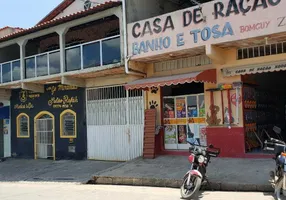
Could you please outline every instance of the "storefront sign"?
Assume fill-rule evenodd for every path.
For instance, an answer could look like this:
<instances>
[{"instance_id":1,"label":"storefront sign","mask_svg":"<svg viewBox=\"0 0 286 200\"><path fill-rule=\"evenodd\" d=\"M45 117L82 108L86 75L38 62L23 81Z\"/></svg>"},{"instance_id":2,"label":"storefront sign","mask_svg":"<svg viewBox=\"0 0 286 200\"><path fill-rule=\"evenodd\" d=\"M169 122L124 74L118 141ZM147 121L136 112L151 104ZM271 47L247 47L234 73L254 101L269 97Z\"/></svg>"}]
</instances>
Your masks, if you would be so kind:
<instances>
[{"instance_id":1,"label":"storefront sign","mask_svg":"<svg viewBox=\"0 0 286 200\"><path fill-rule=\"evenodd\" d=\"M78 98L77 96L73 96L71 97L67 95L64 95L63 98L57 97L52 97L52 98L48 100L48 105L53 107L54 108L72 108L73 106L73 104L78 103Z\"/></svg>"},{"instance_id":2,"label":"storefront sign","mask_svg":"<svg viewBox=\"0 0 286 200\"><path fill-rule=\"evenodd\" d=\"M22 110L23 109L33 109L34 107L34 105L30 102L25 104L20 103L22 104L16 104L14 105L14 109Z\"/></svg>"},{"instance_id":3,"label":"storefront sign","mask_svg":"<svg viewBox=\"0 0 286 200\"><path fill-rule=\"evenodd\" d=\"M200 118L182 118L168 119L164 119L164 124L166 125L175 124L173 125L183 124L187 124L187 123L191 124L195 123L199 124L203 124L206 123L206 119L202 117L198 117Z\"/></svg>"},{"instance_id":4,"label":"storefront sign","mask_svg":"<svg viewBox=\"0 0 286 200\"><path fill-rule=\"evenodd\" d=\"M53 94L54 96L55 92L60 91L65 91L76 90L79 88L76 86L64 85L60 84L58 85L55 86L55 85L47 87L46 90L47 91L51 92L52 96Z\"/></svg>"},{"instance_id":5,"label":"storefront sign","mask_svg":"<svg viewBox=\"0 0 286 200\"><path fill-rule=\"evenodd\" d=\"M226 76L234 76L239 75L252 74L266 72L271 72L283 70L286 70L286 62L279 62L281 63L276 63L265 65L256 65L252 67L248 66L244 66L237 68L227 68L223 69L223 75Z\"/></svg>"},{"instance_id":6,"label":"storefront sign","mask_svg":"<svg viewBox=\"0 0 286 200\"><path fill-rule=\"evenodd\" d=\"M286 31L286 16L284 9L286 6L286 1L278 0L223 0L221 1L214 1L207 3L201 5L201 9L197 6L177 11L134 23L128 24L128 34L129 54L132 55L131 60L157 55L156 54L170 53L175 51L184 50L201 46L208 44L215 44L271 34Z\"/></svg>"}]
</instances>

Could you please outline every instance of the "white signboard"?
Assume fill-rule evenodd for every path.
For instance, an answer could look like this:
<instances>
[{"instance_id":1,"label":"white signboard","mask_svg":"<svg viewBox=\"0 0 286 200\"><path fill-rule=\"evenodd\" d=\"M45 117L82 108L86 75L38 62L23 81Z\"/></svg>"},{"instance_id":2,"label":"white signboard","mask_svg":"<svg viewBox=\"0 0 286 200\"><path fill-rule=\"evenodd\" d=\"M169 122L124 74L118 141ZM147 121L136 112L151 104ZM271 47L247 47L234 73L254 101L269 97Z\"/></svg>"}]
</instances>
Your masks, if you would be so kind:
<instances>
[{"instance_id":1,"label":"white signboard","mask_svg":"<svg viewBox=\"0 0 286 200\"><path fill-rule=\"evenodd\" d=\"M156 55L203 46L207 44L216 44L277 33L286 31L286 15L285 11L286 5L286 0L222 0L220 1L213 1L201 5L201 9L197 6L174 12L134 23L128 24L128 44L129 54L132 60Z\"/></svg>"},{"instance_id":2,"label":"white signboard","mask_svg":"<svg viewBox=\"0 0 286 200\"><path fill-rule=\"evenodd\" d=\"M249 74L253 74L265 72L283 71L286 70L286 62L282 62L278 63L264 64L252 66L247 66L236 68L226 68L222 70L223 74L223 76L232 76Z\"/></svg>"}]
</instances>

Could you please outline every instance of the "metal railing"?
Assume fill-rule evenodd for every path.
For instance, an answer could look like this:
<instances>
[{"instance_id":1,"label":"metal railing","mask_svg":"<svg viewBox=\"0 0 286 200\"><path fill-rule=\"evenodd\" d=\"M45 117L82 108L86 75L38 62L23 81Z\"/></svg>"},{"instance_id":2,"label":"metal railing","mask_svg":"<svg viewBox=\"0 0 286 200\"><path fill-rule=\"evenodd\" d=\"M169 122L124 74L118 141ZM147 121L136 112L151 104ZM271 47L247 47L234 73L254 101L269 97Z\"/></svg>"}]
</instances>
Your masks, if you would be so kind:
<instances>
[{"instance_id":1,"label":"metal railing","mask_svg":"<svg viewBox=\"0 0 286 200\"><path fill-rule=\"evenodd\" d=\"M0 69L1 75L0 79L1 83L5 83L15 81L17 81L21 79L20 60L18 59L16 60L14 60L0 64Z\"/></svg>"},{"instance_id":2,"label":"metal railing","mask_svg":"<svg viewBox=\"0 0 286 200\"><path fill-rule=\"evenodd\" d=\"M111 64L119 63L121 62L120 39L120 35L114 36L98 40L77 45L72 46L65 48L65 56L66 56L64 72L74 71L75 70L81 70L94 67L98 67ZM31 56L25 57L24 62L24 73L23 78L26 79L57 74L61 73L60 56L60 49ZM21 80L20 59L0 64L1 77L0 78L0 83L4 83L16 81Z\"/></svg>"}]
</instances>

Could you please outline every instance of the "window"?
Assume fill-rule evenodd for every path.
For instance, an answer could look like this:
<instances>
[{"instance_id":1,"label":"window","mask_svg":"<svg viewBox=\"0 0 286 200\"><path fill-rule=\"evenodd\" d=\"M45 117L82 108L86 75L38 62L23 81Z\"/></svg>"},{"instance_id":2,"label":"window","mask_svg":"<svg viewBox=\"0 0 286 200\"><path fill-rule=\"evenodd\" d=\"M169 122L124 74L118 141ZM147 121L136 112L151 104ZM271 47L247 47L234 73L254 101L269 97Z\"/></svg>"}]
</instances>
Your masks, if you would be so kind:
<instances>
[{"instance_id":1,"label":"window","mask_svg":"<svg viewBox=\"0 0 286 200\"><path fill-rule=\"evenodd\" d=\"M74 111L70 110L66 110L62 112L60 116L60 137L63 138L76 138L76 113Z\"/></svg>"},{"instance_id":2,"label":"window","mask_svg":"<svg viewBox=\"0 0 286 200\"><path fill-rule=\"evenodd\" d=\"M29 120L29 116L27 114L23 113L19 114L16 120L17 120L16 125L17 123L17 137L20 138L28 138L30 137Z\"/></svg>"}]
</instances>

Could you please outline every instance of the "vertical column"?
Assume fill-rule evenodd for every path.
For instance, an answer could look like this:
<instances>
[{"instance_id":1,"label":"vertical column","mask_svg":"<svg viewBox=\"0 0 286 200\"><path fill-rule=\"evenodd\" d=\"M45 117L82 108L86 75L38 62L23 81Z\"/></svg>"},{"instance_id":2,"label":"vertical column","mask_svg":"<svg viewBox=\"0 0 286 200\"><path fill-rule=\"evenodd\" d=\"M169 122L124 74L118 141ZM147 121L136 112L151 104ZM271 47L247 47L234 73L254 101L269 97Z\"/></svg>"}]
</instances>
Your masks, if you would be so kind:
<instances>
[{"instance_id":1,"label":"vertical column","mask_svg":"<svg viewBox=\"0 0 286 200\"><path fill-rule=\"evenodd\" d=\"M64 28L63 28L57 31L57 32L59 36L60 53L60 58L61 72L62 76L65 71L65 67L66 63L65 64L66 59L64 58L66 58L65 51L65 36L67 32L70 29L66 27Z\"/></svg>"},{"instance_id":2,"label":"vertical column","mask_svg":"<svg viewBox=\"0 0 286 200\"><path fill-rule=\"evenodd\" d=\"M25 79L25 55L26 53L25 48L28 41L29 40L23 40L18 42L17 42L20 47L20 73L21 81Z\"/></svg>"},{"instance_id":3,"label":"vertical column","mask_svg":"<svg viewBox=\"0 0 286 200\"><path fill-rule=\"evenodd\" d=\"M124 22L123 16L124 14L121 9L118 9L114 14L118 17L119 21L120 29L120 39L121 55L121 60L123 63L126 55L127 57L128 51L127 53L127 49L125 49L125 41L126 43L128 42L124 40L127 38L125 36L126 32L125 27L126 29Z\"/></svg>"}]
</instances>

